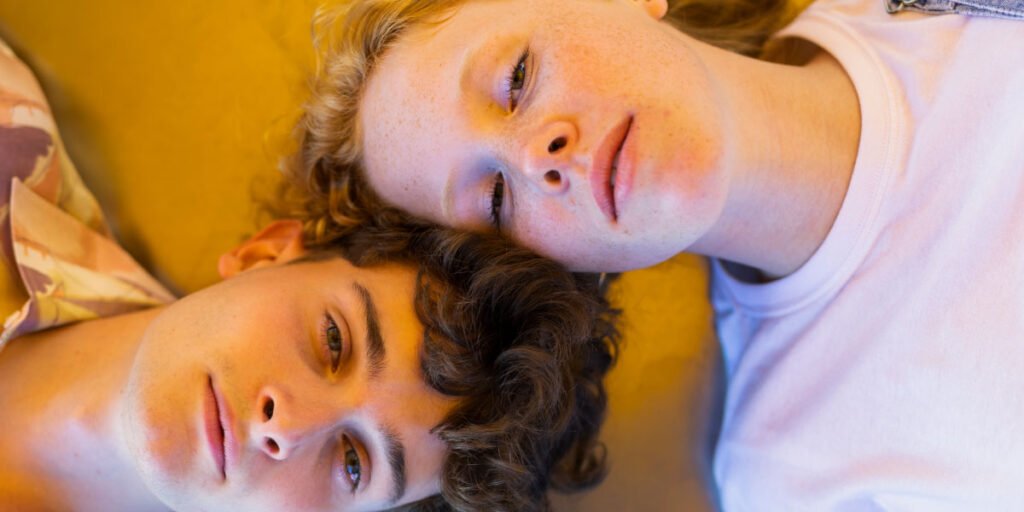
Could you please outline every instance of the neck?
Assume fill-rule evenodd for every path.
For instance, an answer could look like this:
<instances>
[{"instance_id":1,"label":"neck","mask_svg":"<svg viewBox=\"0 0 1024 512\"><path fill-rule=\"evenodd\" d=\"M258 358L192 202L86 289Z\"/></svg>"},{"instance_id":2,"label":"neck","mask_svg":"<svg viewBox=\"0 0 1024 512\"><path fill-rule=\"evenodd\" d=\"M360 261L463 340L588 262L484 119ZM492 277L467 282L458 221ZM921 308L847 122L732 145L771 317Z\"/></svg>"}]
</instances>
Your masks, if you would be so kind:
<instances>
[{"instance_id":1,"label":"neck","mask_svg":"<svg viewBox=\"0 0 1024 512\"><path fill-rule=\"evenodd\" d=\"M0 473L0 481L14 488L3 490L41 508L88 510L165 510L146 489L132 463L125 444L120 421L123 392L141 335L159 309L151 309L142 312L83 322L66 327L34 334L13 341L0 354L0 405L7 427L0 442L0 458L9 464Z\"/></svg>"},{"instance_id":2,"label":"neck","mask_svg":"<svg viewBox=\"0 0 1024 512\"><path fill-rule=\"evenodd\" d=\"M756 268L769 278L791 274L810 258L827 236L841 207L855 163L860 135L860 110L856 91L840 64L826 52L817 50L801 65L783 65L751 59L708 47L711 75L720 77L726 118L735 122L725 130L732 143L729 160L729 191L719 220L708 233L691 246L689 250Z\"/></svg>"}]
</instances>

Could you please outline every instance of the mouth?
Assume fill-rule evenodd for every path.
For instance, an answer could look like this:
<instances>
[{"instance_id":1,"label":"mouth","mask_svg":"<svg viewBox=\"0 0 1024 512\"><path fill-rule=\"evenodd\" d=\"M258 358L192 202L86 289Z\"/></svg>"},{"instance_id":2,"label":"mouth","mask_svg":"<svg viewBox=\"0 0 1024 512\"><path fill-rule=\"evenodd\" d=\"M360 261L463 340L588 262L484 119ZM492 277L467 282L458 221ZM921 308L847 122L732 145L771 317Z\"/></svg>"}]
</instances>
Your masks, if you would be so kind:
<instances>
[{"instance_id":1,"label":"mouth","mask_svg":"<svg viewBox=\"0 0 1024 512\"><path fill-rule=\"evenodd\" d=\"M215 465L223 480L226 480L227 438L228 431L225 427L224 403L219 398L213 383L212 377L209 377L205 405L204 424L207 441Z\"/></svg>"},{"instance_id":2,"label":"mouth","mask_svg":"<svg viewBox=\"0 0 1024 512\"><path fill-rule=\"evenodd\" d=\"M593 167L590 172L590 181L593 195L599 208L612 223L618 222L620 197L624 194L623 179L626 172L620 172L620 162L624 146L628 137L634 117L629 116L618 124L607 134L598 147L593 162Z\"/></svg>"}]
</instances>

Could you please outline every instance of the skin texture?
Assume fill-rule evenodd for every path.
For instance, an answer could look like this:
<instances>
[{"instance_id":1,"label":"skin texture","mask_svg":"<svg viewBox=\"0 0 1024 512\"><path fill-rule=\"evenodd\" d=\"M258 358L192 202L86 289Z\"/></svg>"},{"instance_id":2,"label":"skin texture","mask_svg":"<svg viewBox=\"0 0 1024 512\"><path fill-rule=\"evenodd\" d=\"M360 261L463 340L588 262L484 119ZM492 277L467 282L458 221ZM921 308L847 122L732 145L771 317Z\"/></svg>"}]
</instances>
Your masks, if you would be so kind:
<instances>
[{"instance_id":1,"label":"skin texture","mask_svg":"<svg viewBox=\"0 0 1024 512\"><path fill-rule=\"evenodd\" d=\"M0 385L0 404L25 428L20 449L11 442L0 446L24 481L49 482L49 504L87 510L91 502L126 510L381 510L392 506L393 478L380 428L386 424L404 447L406 490L398 503L406 503L437 493L445 445L430 432L454 404L430 388L421 377L418 358L423 331L413 309L415 270L402 266L354 267L341 257L289 265L280 264L302 254L298 223L277 223L220 261L228 280L162 308L88 322L14 341L2 354L0 365L19 387ZM204 420L211 382L231 418L226 474L222 474L210 448ZM363 288L375 304L384 351L383 365L373 374L366 351L368 324L364 295L356 285ZM344 343L334 370L327 343L325 314L332 315ZM344 460L351 448L361 463L360 485L354 490ZM68 370L58 385L41 376ZM73 386L87 377L92 386ZM64 473L51 472L59 461ZM52 402L53 408L30 405Z\"/></svg>"},{"instance_id":2,"label":"skin texture","mask_svg":"<svg viewBox=\"0 0 1024 512\"><path fill-rule=\"evenodd\" d=\"M441 24L412 28L379 60L367 84L360 111L367 179L384 199L430 221L474 229L490 229L491 195L499 173L505 181L500 228L518 241L577 270L618 271L652 265L685 250L732 260L781 276L794 270L819 246L839 209L854 161L860 131L856 93L838 63L822 52L799 66L771 64L718 50L686 36L659 19L666 9L665 1L498 0L465 3ZM602 143L624 123L630 124L618 165L614 215L609 215L593 192L608 185L600 170ZM508 78L528 47L523 85L513 110L509 100Z\"/></svg>"}]
</instances>

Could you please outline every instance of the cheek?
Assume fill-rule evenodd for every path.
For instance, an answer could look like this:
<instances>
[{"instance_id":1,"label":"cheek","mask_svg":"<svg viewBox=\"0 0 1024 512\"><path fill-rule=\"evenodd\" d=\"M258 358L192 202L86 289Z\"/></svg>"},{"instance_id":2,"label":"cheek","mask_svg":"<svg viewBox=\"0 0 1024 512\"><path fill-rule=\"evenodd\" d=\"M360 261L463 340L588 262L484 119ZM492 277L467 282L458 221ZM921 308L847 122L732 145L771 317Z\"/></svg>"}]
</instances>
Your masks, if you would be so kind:
<instances>
[{"instance_id":1,"label":"cheek","mask_svg":"<svg viewBox=\"0 0 1024 512\"><path fill-rule=\"evenodd\" d=\"M725 204L728 187L727 181L729 174L727 168L729 164L720 144L710 138L694 137L685 150L675 153L666 172L662 172L656 178L651 190L660 192L658 200L652 200L650 204L660 207L667 220L677 222L677 229L702 229L711 227L704 225L716 220Z\"/></svg>"},{"instance_id":2,"label":"cheek","mask_svg":"<svg viewBox=\"0 0 1024 512\"><path fill-rule=\"evenodd\" d=\"M222 510L271 511L287 510L292 511L345 510L344 504L335 502L332 498L334 492L330 485L330 470L311 458L300 461L296 460L294 464L278 464L266 478L255 479L247 484L240 494L224 500Z\"/></svg>"},{"instance_id":3,"label":"cheek","mask_svg":"<svg viewBox=\"0 0 1024 512\"><path fill-rule=\"evenodd\" d=\"M201 396L199 386L187 386L195 380L179 374L180 379L146 378L150 368L140 368L135 369L128 385L125 410L121 418L123 430L126 434L128 447L135 465L146 484L160 499L168 503L174 503L196 491L197 482L193 476L201 462L198 450L202 440L197 438ZM195 393L184 392L195 387Z\"/></svg>"},{"instance_id":4,"label":"cheek","mask_svg":"<svg viewBox=\"0 0 1024 512\"><path fill-rule=\"evenodd\" d=\"M514 236L517 242L541 254L567 264L572 262L578 254L593 247L599 240L598 228L587 222L584 212L578 210L574 196L547 201L540 201L530 205L530 212L518 219Z\"/></svg>"},{"instance_id":5,"label":"cheek","mask_svg":"<svg viewBox=\"0 0 1024 512\"><path fill-rule=\"evenodd\" d=\"M128 383L125 409L123 417L133 452L144 471L165 484L182 484L186 479L201 440L197 439L206 375L201 362L207 359L206 351L193 330L196 323L188 316L189 304L179 301L157 316L144 333L133 363Z\"/></svg>"}]
</instances>

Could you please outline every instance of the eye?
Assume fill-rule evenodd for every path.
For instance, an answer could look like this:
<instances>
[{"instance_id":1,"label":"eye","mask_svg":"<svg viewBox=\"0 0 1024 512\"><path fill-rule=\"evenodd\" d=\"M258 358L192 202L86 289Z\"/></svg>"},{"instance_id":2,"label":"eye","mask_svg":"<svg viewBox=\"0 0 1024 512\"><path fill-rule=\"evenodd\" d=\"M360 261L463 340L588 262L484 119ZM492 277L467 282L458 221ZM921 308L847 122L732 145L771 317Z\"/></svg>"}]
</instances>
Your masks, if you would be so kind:
<instances>
[{"instance_id":1,"label":"eye","mask_svg":"<svg viewBox=\"0 0 1024 512\"><path fill-rule=\"evenodd\" d=\"M348 437L343 437L343 446L345 450L343 464L342 468L343 478L350 483L353 493L358 489L361 479L362 467L358 452L353 446Z\"/></svg>"},{"instance_id":2,"label":"eye","mask_svg":"<svg viewBox=\"0 0 1024 512\"><path fill-rule=\"evenodd\" d=\"M329 355L331 372L336 372L340 366L341 360L344 349L344 344L341 332L335 321L329 314L325 314L324 330L323 334L324 344Z\"/></svg>"},{"instance_id":3,"label":"eye","mask_svg":"<svg viewBox=\"0 0 1024 512\"><path fill-rule=\"evenodd\" d=\"M501 228L501 209L504 201L505 185L505 181L502 173L497 173L494 182L491 193L490 208L490 214L491 222L499 232Z\"/></svg>"},{"instance_id":4,"label":"eye","mask_svg":"<svg viewBox=\"0 0 1024 512\"><path fill-rule=\"evenodd\" d=\"M522 54L506 80L506 89L508 97L508 106L509 112L514 112L519 102L527 77L527 61L529 57L529 50L527 49Z\"/></svg>"}]
</instances>

